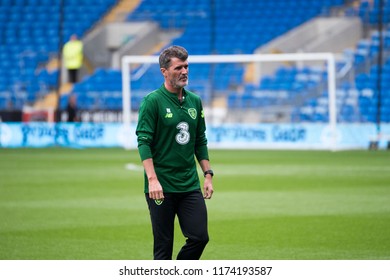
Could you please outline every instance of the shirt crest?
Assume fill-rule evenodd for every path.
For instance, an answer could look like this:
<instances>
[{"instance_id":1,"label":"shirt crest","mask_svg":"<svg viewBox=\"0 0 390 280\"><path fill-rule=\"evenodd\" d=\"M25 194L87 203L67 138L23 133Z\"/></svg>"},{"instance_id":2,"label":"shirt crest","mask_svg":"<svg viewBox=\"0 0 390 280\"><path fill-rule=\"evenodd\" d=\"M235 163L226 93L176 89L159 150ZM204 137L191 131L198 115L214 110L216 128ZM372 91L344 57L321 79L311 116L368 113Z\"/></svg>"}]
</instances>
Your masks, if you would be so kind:
<instances>
[{"instance_id":1,"label":"shirt crest","mask_svg":"<svg viewBox=\"0 0 390 280\"><path fill-rule=\"evenodd\" d=\"M191 118L195 120L197 116L197 112L195 108L189 108L188 110L188 114L189 114Z\"/></svg>"}]
</instances>

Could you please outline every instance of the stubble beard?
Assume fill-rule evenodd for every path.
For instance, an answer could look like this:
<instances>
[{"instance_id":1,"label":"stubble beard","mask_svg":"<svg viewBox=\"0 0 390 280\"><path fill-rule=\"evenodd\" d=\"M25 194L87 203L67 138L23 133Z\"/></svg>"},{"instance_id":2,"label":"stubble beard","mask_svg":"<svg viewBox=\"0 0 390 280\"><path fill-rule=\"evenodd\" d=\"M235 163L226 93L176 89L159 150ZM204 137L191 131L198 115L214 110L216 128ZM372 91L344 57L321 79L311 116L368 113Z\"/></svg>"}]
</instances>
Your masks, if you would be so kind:
<instances>
[{"instance_id":1,"label":"stubble beard","mask_svg":"<svg viewBox=\"0 0 390 280\"><path fill-rule=\"evenodd\" d=\"M178 79L178 80L174 82L172 81L171 85L175 88L177 89L181 89L189 85L188 84L189 81L188 76L185 82L180 79Z\"/></svg>"}]
</instances>

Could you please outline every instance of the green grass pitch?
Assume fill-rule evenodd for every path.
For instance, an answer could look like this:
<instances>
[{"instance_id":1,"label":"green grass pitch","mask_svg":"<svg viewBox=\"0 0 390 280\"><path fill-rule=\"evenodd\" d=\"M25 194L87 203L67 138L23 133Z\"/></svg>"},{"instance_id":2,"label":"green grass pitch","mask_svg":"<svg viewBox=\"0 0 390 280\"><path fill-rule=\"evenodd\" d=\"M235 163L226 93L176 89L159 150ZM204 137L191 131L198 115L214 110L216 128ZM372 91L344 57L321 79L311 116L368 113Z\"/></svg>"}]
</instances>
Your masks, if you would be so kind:
<instances>
[{"instance_id":1,"label":"green grass pitch","mask_svg":"<svg viewBox=\"0 0 390 280\"><path fill-rule=\"evenodd\" d=\"M390 259L390 151L344 151L336 152L320 151L210 150L211 162L215 173L214 182L215 196L208 201L210 241L201 259L206 260L344 260L386 260ZM5 260L58 260L141 260L152 259L152 237L148 211L143 193L143 172L137 151L128 151L121 149L73 149L49 148L45 149L0 149L0 259ZM185 241L177 225L174 255Z\"/></svg>"}]
</instances>

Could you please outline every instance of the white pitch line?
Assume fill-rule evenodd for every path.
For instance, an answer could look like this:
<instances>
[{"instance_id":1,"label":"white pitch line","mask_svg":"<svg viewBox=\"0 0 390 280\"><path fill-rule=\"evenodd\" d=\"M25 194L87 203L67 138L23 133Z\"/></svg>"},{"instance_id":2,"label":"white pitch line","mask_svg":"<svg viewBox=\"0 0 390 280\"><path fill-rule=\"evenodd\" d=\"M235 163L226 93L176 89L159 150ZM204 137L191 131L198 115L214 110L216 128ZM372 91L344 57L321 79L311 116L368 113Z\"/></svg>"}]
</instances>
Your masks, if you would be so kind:
<instances>
[{"instance_id":1,"label":"white pitch line","mask_svg":"<svg viewBox=\"0 0 390 280\"><path fill-rule=\"evenodd\" d=\"M127 170L134 171L143 171L143 166L137 165L133 163L129 163L125 165L125 167Z\"/></svg>"}]
</instances>

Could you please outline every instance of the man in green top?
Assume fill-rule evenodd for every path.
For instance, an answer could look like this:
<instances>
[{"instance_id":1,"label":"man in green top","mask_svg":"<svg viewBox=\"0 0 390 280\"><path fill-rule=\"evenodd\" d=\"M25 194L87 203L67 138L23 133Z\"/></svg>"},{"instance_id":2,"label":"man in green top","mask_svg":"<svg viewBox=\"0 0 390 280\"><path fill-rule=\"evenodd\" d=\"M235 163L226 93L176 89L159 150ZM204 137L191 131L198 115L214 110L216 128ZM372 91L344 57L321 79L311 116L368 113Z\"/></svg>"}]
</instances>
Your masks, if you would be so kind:
<instances>
[{"instance_id":1,"label":"man in green top","mask_svg":"<svg viewBox=\"0 0 390 280\"><path fill-rule=\"evenodd\" d=\"M174 221L177 214L182 232L186 238L186 242L177 255L177 259L193 260L200 258L209 239L207 225L207 211L204 199L211 199L213 192L212 178L214 174L210 167L206 137L205 132L206 128L202 103L200 97L184 88L188 83L188 52L181 46L172 46L162 51L159 58L160 69L164 79L163 85L146 96L140 107L138 123L136 130L139 152L145 171L145 183L144 190L150 213L154 240L154 260L172 259L174 232ZM200 186L195 157L204 173L204 178L203 196Z\"/></svg>"}]
</instances>

